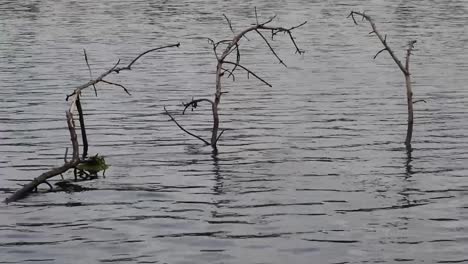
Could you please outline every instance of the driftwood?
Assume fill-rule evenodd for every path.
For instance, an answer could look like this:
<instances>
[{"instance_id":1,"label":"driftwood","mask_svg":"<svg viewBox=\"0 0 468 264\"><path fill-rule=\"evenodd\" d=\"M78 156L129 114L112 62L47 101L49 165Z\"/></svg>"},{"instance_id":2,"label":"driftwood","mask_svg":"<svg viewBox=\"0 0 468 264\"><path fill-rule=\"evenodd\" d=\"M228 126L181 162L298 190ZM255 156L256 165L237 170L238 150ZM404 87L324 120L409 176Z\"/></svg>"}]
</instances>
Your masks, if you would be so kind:
<instances>
[{"instance_id":1,"label":"driftwood","mask_svg":"<svg viewBox=\"0 0 468 264\"><path fill-rule=\"evenodd\" d=\"M272 85L252 71L240 63L241 56L240 49L240 40L244 38L247 39L246 34L252 31L262 38L268 48L279 61L280 64L287 66L276 52L268 40L262 32L270 32L271 36L271 40L280 33L287 34L295 48L296 53L300 54L305 53L297 45L291 32L307 23L305 22L293 27L288 28L273 26L269 26L276 16L272 17L263 23L259 23L256 10L255 8L256 23L252 26L236 34L233 29L231 22L225 15L223 15L234 35L233 39L222 40L217 42L208 38L209 43L211 44L217 61L216 72L216 86L214 99L200 98L202 99L194 99L188 103L184 103L184 109L182 113L183 115L188 107L196 108L198 104L204 102L210 104L212 110L213 122L210 140L206 140L190 132L177 122L175 118L164 108L165 112L176 125L182 130L188 134L198 139L207 145L210 145L215 153L217 152L217 143L224 131L219 132L219 122L218 106L224 93L222 89L222 85L221 81L222 77L227 75L227 78L231 78L235 80L234 74L238 68L246 72L248 76L252 76L271 88ZM218 49L221 46L226 46L220 55ZM228 58L230 54L235 54L234 61Z\"/></svg>"},{"instance_id":2,"label":"driftwood","mask_svg":"<svg viewBox=\"0 0 468 264\"><path fill-rule=\"evenodd\" d=\"M175 47L179 47L181 43L178 43L148 50L140 54L129 64L123 67L119 67L120 60L111 68L96 78L91 80L86 83L75 88L71 94L67 95L66 99L70 104L69 108L66 112L66 118L72 144L73 152L72 159L68 162L66 156L62 166L54 168L42 174L18 190L5 200L6 203L14 202L23 198L38 188L38 186L45 183L51 187L47 180L55 176L60 175L73 168L76 168L86 157L88 146L84 123L84 119L80 101L81 92L88 87L93 86L97 95L96 84L103 83L117 86L123 89L126 93L130 95L129 91L123 85L105 80L104 78L113 73L118 73L124 70L131 70L132 65L145 54L165 48ZM78 112L84 150L82 158L79 157L79 145L75 125L74 112ZM91 75L91 69L90 69L87 56L85 51L85 60Z\"/></svg>"},{"instance_id":3,"label":"driftwood","mask_svg":"<svg viewBox=\"0 0 468 264\"><path fill-rule=\"evenodd\" d=\"M385 47L375 54L374 59L382 52L387 51L403 74L405 78L406 89L407 97L408 121L407 126L407 133L405 141L405 145L408 152L412 151L411 143L413 131L414 116L413 109L413 104L420 101L425 101L423 100L413 101L413 94L412 90L410 68L409 69L410 60L410 56L412 53L416 40L413 40L408 43L408 47L406 51L406 55L405 64L404 64L398 59L393 51L389 46L387 42L387 35L382 36L382 34L378 31L374 22L370 16L364 13L352 11L351 12L348 17L351 17L356 25L358 25L356 20L355 15L362 17L362 20L367 20L371 26L372 30L369 34L375 34L383 45Z\"/></svg>"}]
</instances>

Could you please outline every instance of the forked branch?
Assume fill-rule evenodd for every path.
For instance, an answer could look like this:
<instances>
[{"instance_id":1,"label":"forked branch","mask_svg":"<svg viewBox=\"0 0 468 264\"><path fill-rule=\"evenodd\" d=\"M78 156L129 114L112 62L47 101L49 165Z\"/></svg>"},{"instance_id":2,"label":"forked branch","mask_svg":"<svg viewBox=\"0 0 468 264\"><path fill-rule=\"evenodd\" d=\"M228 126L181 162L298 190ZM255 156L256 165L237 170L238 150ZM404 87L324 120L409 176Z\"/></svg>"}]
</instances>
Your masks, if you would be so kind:
<instances>
[{"instance_id":1,"label":"forked branch","mask_svg":"<svg viewBox=\"0 0 468 264\"><path fill-rule=\"evenodd\" d=\"M185 106L185 107L182 113L183 114L185 114L186 109L191 106L192 108L192 110L197 108L198 107L198 103L203 102L207 102L211 104L212 107L214 104L214 102L209 99L203 98L201 99L192 100L191 102L182 104Z\"/></svg>"},{"instance_id":2,"label":"forked branch","mask_svg":"<svg viewBox=\"0 0 468 264\"><path fill-rule=\"evenodd\" d=\"M255 7L255 23L242 31L236 34L232 25L232 22L224 13L223 16L227 22L229 29L234 35L231 39L224 39L217 42L210 38L207 38L209 43L212 47L217 61L216 71L215 94L213 100L205 99L196 99L184 105L183 115L188 107L196 108L200 102L209 102L212 107L213 122L211 138L209 142L183 128L168 111L164 109L166 113L179 128L188 134L202 141L207 145L211 145L215 153L217 149L217 143L224 132L223 129L219 134L219 119L218 106L221 101L221 96L227 92L222 90L222 85L221 81L223 76L228 78L232 77L235 82L235 73L239 68L247 72L247 78L251 75L263 83L271 87L272 85L253 71L245 66L241 62L240 42L243 38L249 40L246 36L248 33L253 32L260 36L265 43L267 48L271 51L273 55L282 65L287 66L271 44L274 37L280 33L283 33L288 35L295 49L295 53L301 54L305 52L298 47L292 33L296 29L306 24L307 22L288 28L268 25L274 20L276 16L271 17L263 22L259 22L257 11ZM271 40L267 39L262 32L271 32ZM231 58L235 55L235 59ZM221 52L221 47L223 48Z\"/></svg>"},{"instance_id":3,"label":"forked branch","mask_svg":"<svg viewBox=\"0 0 468 264\"><path fill-rule=\"evenodd\" d=\"M389 46L387 42L387 36L382 36L382 35L378 30L374 22L370 16L364 13L353 11L352 10L348 17L351 17L356 25L358 25L357 21L356 23L355 15L361 16L364 19L368 21L372 28L372 30L369 34L375 34L383 45L385 49L383 49L377 53L374 57L374 60L377 56L377 55L383 51L387 51L400 69L405 75L409 74L408 70L405 68L401 62L396 56L394 52Z\"/></svg>"},{"instance_id":4,"label":"forked branch","mask_svg":"<svg viewBox=\"0 0 468 264\"><path fill-rule=\"evenodd\" d=\"M358 24L355 17L356 15L362 17L362 20L367 20L371 26L373 30L368 34L375 34L378 38L384 47L384 48L377 53L374 57L374 60L382 51L387 51L390 55L401 71L404 74L406 87L407 98L408 118L407 133L405 141L406 148L408 153L412 150L411 144L413 129L414 118L413 107L414 102L412 89L410 69L409 65L410 63L410 57L414 48L414 44L416 43L416 40L413 40L408 43L408 47L406 51L406 56L405 65L402 64L393 51L389 46L387 42L387 35L383 36L378 30L372 18L364 13L359 12L351 11L348 17L351 17L353 21L356 25Z\"/></svg>"}]
</instances>

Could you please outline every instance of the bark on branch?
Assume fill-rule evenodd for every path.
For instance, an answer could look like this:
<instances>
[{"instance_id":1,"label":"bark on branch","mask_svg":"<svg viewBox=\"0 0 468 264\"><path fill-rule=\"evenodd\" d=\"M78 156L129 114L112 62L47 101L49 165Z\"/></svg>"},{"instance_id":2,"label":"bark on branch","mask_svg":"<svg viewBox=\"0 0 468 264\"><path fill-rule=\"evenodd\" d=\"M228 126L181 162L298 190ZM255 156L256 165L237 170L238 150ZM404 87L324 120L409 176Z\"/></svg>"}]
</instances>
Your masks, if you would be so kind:
<instances>
[{"instance_id":1,"label":"bark on branch","mask_svg":"<svg viewBox=\"0 0 468 264\"><path fill-rule=\"evenodd\" d=\"M385 47L374 56L374 60L382 51L387 51L403 74L405 78L406 89L407 97L408 119L407 128L407 133L405 141L405 145L408 152L411 152L412 149L411 144L413 129L414 120L413 105L414 104L413 97L411 81L411 77L409 65L410 63L410 57L414 48L414 44L416 43L416 40L413 40L408 43L408 47L406 51L406 56L405 65L397 58L394 52L390 47L387 42L387 35L383 36L378 30L372 18L368 15L364 13L353 11L352 10L347 18L351 17L354 23L358 26L355 16L360 16L364 20L368 21L371 26L372 30L369 34L375 34L382 44Z\"/></svg>"}]
</instances>

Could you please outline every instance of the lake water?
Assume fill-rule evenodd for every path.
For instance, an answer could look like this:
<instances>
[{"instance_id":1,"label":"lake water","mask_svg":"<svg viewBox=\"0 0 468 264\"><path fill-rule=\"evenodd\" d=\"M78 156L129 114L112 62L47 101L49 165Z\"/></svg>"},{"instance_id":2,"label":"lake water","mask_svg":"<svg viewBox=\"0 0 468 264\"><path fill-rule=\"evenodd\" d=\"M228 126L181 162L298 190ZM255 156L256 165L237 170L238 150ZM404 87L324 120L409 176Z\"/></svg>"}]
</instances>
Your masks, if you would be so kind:
<instances>
[{"instance_id":1,"label":"lake water","mask_svg":"<svg viewBox=\"0 0 468 264\"><path fill-rule=\"evenodd\" d=\"M82 49L87 51L94 77L111 67L119 57L124 64L146 49L181 42L181 47L146 55L129 71L108 78L126 86L133 95L128 97L119 87L98 84L98 98L90 88L84 92L83 99L91 154L102 154L111 166L105 177L80 184L93 190L83 192L35 194L17 203L0 205L0 263L387 263L468 263L468 31L468 2L460 0L442 1L385 1L381 0L317 1L307 0L189 1L111 0L99 1L3 0L0 4L0 200L6 198L22 184L54 166L62 164L65 150L70 144L65 119L65 95L90 79ZM242 43L242 63L272 83L272 89L239 72L235 82L224 80L226 93L221 104L221 127L226 130L219 142L219 154L213 158L210 149L177 128L163 112L164 105L189 129L209 138L211 117L208 105L202 105L182 117L182 102L214 95L215 59L205 37L218 40L233 37L222 15L229 16L236 33L255 22L254 6L262 21L277 13L276 25L292 26L307 20L307 24L294 32L298 45L307 52L297 56L287 36L279 36L271 43L289 67L281 66L258 35L251 34ZM406 133L406 97L403 76L387 53L371 59L382 48L365 21L356 26L346 17L351 10L365 11L374 18L379 29L388 36L388 42L403 61L407 41L418 40L411 64L415 99L427 101L415 104L415 125L412 158L407 157L403 143Z\"/></svg>"}]
</instances>

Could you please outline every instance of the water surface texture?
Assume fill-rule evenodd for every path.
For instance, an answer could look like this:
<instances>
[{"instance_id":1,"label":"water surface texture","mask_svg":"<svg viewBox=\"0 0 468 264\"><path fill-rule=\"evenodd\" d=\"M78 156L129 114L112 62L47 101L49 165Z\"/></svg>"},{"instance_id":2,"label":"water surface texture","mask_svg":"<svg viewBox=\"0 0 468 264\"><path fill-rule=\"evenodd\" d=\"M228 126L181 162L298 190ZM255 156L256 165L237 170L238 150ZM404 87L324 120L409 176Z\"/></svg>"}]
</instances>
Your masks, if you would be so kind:
<instances>
[{"instance_id":1,"label":"water surface texture","mask_svg":"<svg viewBox=\"0 0 468 264\"><path fill-rule=\"evenodd\" d=\"M72 193L61 192L33 195L18 203L0 205L0 263L353 263L468 263L468 90L468 3L462 0L444 1L417 0L413 1L354 0L346 1L277 0L267 1L189 1L111 0L99 1L3 0L0 4L0 200L6 198L22 184L52 167L62 164L65 150L70 144L65 119L65 95L90 78L83 56L85 48L95 77L113 65L119 57L125 64L145 49L181 42L181 46L144 56L130 71L111 76L108 80L124 84L133 95L128 97L119 87L98 84L98 98L90 88L83 95L91 154L104 155L111 166L105 177L81 183L91 191ZM295 31L296 42L307 53L298 56L287 36L279 36L271 43L288 67L281 66L260 37L250 33L242 43L242 62L272 84L271 88L239 71L235 82L224 80L226 93L221 104L221 127L226 130L219 142L219 154L213 158L210 149L182 132L164 115L163 106L175 113L183 109L181 102L214 94L215 59L206 37L218 40L233 37L222 15L229 16L236 33L255 22L254 6L261 21L277 14L276 25L292 26L307 20L307 24ZM365 11L372 16L402 61L407 41L418 40L411 63L415 100L426 100L415 105L415 125L412 157L407 157L403 143L406 132L406 99L403 76L388 54L382 53L375 61L371 58L382 48L365 21L356 26L346 16L352 10ZM209 138L211 117L208 105L202 104L195 111L176 116L186 127Z\"/></svg>"}]
</instances>

